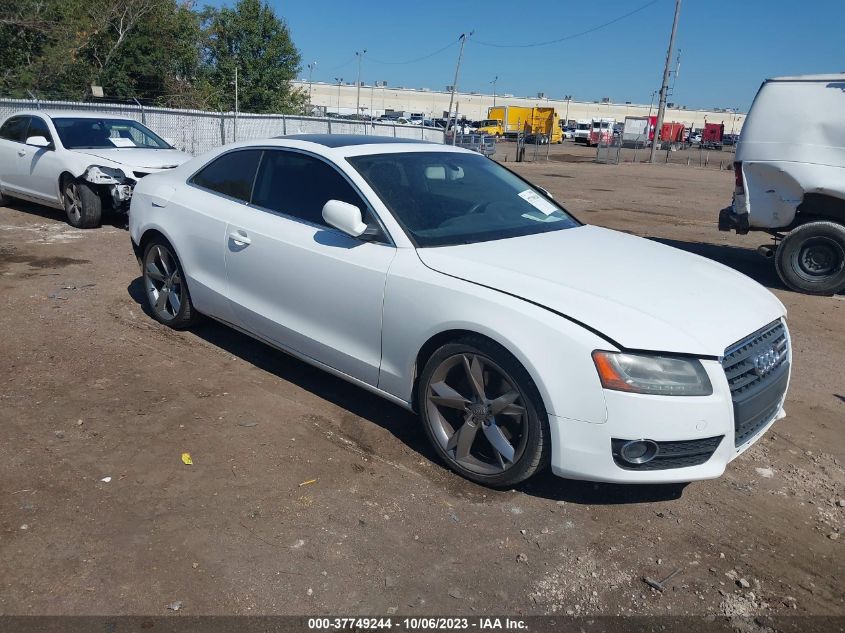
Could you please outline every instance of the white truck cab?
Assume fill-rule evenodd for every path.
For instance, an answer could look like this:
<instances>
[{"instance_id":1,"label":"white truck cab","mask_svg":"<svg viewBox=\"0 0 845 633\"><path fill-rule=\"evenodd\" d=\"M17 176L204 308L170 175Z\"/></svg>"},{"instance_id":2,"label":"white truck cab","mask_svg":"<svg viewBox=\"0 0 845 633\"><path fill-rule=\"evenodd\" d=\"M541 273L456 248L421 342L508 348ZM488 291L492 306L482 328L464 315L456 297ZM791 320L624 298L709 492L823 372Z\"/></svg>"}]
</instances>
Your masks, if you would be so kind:
<instances>
[{"instance_id":1,"label":"white truck cab","mask_svg":"<svg viewBox=\"0 0 845 633\"><path fill-rule=\"evenodd\" d=\"M735 190L732 205L719 213L719 229L745 234L751 231L765 231L775 238L775 247L761 246L759 252L773 259L778 273L784 283L791 289L811 294L830 295L845 290L845 73L839 74L783 77L766 80L758 91L743 127L737 147L735 163Z\"/></svg>"},{"instance_id":2,"label":"white truck cab","mask_svg":"<svg viewBox=\"0 0 845 633\"><path fill-rule=\"evenodd\" d=\"M591 120L578 120L573 134L575 142L580 142L586 144L588 143L592 124Z\"/></svg>"}]
</instances>

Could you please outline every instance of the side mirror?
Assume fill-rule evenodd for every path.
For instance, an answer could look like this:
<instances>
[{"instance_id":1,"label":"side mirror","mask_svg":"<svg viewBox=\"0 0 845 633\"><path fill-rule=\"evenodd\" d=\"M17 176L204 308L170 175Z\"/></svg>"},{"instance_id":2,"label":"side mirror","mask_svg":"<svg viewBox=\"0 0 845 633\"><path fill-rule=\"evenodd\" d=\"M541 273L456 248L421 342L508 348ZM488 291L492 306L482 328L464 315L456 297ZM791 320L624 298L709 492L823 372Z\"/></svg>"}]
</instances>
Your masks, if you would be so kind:
<instances>
[{"instance_id":1,"label":"side mirror","mask_svg":"<svg viewBox=\"0 0 845 633\"><path fill-rule=\"evenodd\" d=\"M52 146L51 142L47 140L44 136L31 136L26 139L26 144L32 146L42 148L46 148Z\"/></svg>"},{"instance_id":2,"label":"side mirror","mask_svg":"<svg viewBox=\"0 0 845 633\"><path fill-rule=\"evenodd\" d=\"M366 231L368 227L363 221L361 212L359 208L351 204L337 200L330 200L324 204L322 211L322 216L326 223L353 237L359 237Z\"/></svg>"}]
</instances>

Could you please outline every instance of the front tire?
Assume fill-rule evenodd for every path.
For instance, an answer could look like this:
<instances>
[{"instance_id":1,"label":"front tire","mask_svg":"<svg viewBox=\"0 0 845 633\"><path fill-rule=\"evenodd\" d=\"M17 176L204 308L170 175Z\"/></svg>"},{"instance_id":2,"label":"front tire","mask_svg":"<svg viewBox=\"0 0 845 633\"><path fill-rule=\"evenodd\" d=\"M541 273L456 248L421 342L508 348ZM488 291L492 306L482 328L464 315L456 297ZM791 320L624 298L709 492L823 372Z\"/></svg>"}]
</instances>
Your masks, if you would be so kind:
<instances>
[{"instance_id":1,"label":"front tire","mask_svg":"<svg viewBox=\"0 0 845 633\"><path fill-rule=\"evenodd\" d=\"M814 221L800 226L788 234L778 246L775 257L775 267L781 279L790 289L813 295L832 295L845 290L845 226L831 221Z\"/></svg>"},{"instance_id":2,"label":"front tire","mask_svg":"<svg viewBox=\"0 0 845 633\"><path fill-rule=\"evenodd\" d=\"M64 182L62 189L64 206L69 223L76 228L94 228L100 226L102 217L102 201L97 191L84 181L67 177Z\"/></svg>"},{"instance_id":3,"label":"front tire","mask_svg":"<svg viewBox=\"0 0 845 633\"><path fill-rule=\"evenodd\" d=\"M483 485L494 487L510 487L530 477L548 463L549 435L547 415L536 387L524 367L506 350L494 342L479 336L469 336L436 349L424 367L418 385L418 402L421 419L427 435L436 451L452 470L466 478Z\"/></svg>"},{"instance_id":4,"label":"front tire","mask_svg":"<svg viewBox=\"0 0 845 633\"><path fill-rule=\"evenodd\" d=\"M182 267L171 246L165 239L154 239L145 247L142 262L142 279L145 292L146 306L157 321L175 329L185 329L194 325L199 319L199 313L194 309Z\"/></svg>"}]
</instances>

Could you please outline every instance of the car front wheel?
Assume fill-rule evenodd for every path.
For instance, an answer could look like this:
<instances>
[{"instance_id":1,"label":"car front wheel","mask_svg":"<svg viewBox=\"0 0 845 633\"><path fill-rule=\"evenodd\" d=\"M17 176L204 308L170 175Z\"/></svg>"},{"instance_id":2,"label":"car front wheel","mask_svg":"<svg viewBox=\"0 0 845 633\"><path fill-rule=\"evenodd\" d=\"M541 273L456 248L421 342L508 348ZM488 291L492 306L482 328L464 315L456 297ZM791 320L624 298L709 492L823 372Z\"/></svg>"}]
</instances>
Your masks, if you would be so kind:
<instances>
[{"instance_id":1,"label":"car front wheel","mask_svg":"<svg viewBox=\"0 0 845 633\"><path fill-rule=\"evenodd\" d=\"M87 182L67 177L63 186L63 201L69 224L77 228L93 228L100 225L102 214L102 201L98 193Z\"/></svg>"},{"instance_id":2,"label":"car front wheel","mask_svg":"<svg viewBox=\"0 0 845 633\"><path fill-rule=\"evenodd\" d=\"M142 262L143 271L142 275L147 307L156 320L175 329L185 329L195 324L199 317L193 306L183 270L171 246L163 239L154 239L145 247Z\"/></svg>"},{"instance_id":3,"label":"car front wheel","mask_svg":"<svg viewBox=\"0 0 845 633\"><path fill-rule=\"evenodd\" d=\"M482 337L469 337L443 346L428 359L419 381L418 402L425 430L436 451L453 470L472 481L494 487L508 487L527 479L543 467L548 460L549 431L546 413L535 385L522 365L502 347Z\"/></svg>"}]
</instances>

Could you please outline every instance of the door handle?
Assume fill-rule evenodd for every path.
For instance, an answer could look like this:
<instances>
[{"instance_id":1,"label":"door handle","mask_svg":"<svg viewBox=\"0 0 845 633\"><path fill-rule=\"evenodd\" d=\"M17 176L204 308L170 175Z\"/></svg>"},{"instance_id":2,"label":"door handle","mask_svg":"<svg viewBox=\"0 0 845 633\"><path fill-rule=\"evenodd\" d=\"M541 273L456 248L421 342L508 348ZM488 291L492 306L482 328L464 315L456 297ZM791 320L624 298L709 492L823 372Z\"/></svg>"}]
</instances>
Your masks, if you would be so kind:
<instances>
[{"instance_id":1,"label":"door handle","mask_svg":"<svg viewBox=\"0 0 845 633\"><path fill-rule=\"evenodd\" d=\"M246 234L241 231L233 231L229 233L229 238L238 245L247 245L251 244L251 240Z\"/></svg>"}]
</instances>

